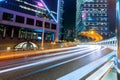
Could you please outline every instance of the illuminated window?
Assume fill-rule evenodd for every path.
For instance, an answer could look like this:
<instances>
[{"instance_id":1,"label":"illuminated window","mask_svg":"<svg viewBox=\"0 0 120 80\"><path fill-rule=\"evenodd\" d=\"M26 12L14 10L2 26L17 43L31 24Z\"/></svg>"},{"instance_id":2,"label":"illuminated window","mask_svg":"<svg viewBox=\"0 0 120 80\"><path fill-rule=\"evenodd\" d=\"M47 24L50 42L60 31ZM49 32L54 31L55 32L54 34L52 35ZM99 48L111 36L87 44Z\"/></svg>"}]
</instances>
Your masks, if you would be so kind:
<instances>
[{"instance_id":1,"label":"illuminated window","mask_svg":"<svg viewBox=\"0 0 120 80\"><path fill-rule=\"evenodd\" d=\"M103 2L103 0L100 1Z\"/></svg>"},{"instance_id":2,"label":"illuminated window","mask_svg":"<svg viewBox=\"0 0 120 80\"><path fill-rule=\"evenodd\" d=\"M107 0L103 0L106 2L107 2Z\"/></svg>"},{"instance_id":3,"label":"illuminated window","mask_svg":"<svg viewBox=\"0 0 120 80\"><path fill-rule=\"evenodd\" d=\"M107 7L107 4L104 4L105 7Z\"/></svg>"},{"instance_id":4,"label":"illuminated window","mask_svg":"<svg viewBox=\"0 0 120 80\"><path fill-rule=\"evenodd\" d=\"M108 35L106 32L105 35Z\"/></svg>"},{"instance_id":5,"label":"illuminated window","mask_svg":"<svg viewBox=\"0 0 120 80\"><path fill-rule=\"evenodd\" d=\"M2 18L3 20L12 21L13 21L13 14L8 13L4 12Z\"/></svg>"},{"instance_id":6,"label":"illuminated window","mask_svg":"<svg viewBox=\"0 0 120 80\"><path fill-rule=\"evenodd\" d=\"M24 17L20 16L17 15L16 18L16 22L20 23L24 23Z\"/></svg>"},{"instance_id":7,"label":"illuminated window","mask_svg":"<svg viewBox=\"0 0 120 80\"><path fill-rule=\"evenodd\" d=\"M90 5L92 4L88 4L88 7L92 6Z\"/></svg>"},{"instance_id":8,"label":"illuminated window","mask_svg":"<svg viewBox=\"0 0 120 80\"><path fill-rule=\"evenodd\" d=\"M21 31L20 36L20 38L25 38L25 31Z\"/></svg>"},{"instance_id":9,"label":"illuminated window","mask_svg":"<svg viewBox=\"0 0 120 80\"><path fill-rule=\"evenodd\" d=\"M31 36L31 32L27 32L27 38L29 38L30 40Z\"/></svg>"},{"instance_id":10,"label":"illuminated window","mask_svg":"<svg viewBox=\"0 0 120 80\"><path fill-rule=\"evenodd\" d=\"M33 33L32 39L37 39L37 33Z\"/></svg>"},{"instance_id":11,"label":"illuminated window","mask_svg":"<svg viewBox=\"0 0 120 80\"><path fill-rule=\"evenodd\" d=\"M105 30L108 30L107 26L106 28L105 26Z\"/></svg>"},{"instance_id":12,"label":"illuminated window","mask_svg":"<svg viewBox=\"0 0 120 80\"><path fill-rule=\"evenodd\" d=\"M84 4L84 7L86 7L86 4Z\"/></svg>"}]
</instances>

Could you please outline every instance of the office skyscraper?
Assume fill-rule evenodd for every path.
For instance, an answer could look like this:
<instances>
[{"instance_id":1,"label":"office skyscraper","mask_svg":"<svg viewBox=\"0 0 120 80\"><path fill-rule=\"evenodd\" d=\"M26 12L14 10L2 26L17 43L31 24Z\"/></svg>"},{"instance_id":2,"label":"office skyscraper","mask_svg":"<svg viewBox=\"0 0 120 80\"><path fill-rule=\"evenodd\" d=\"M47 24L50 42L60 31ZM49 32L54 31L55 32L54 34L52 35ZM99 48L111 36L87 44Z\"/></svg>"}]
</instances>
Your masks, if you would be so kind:
<instances>
[{"instance_id":1,"label":"office skyscraper","mask_svg":"<svg viewBox=\"0 0 120 80\"><path fill-rule=\"evenodd\" d=\"M79 32L83 31L87 31L91 29L93 29L97 32L102 35L104 39L109 38L111 33L115 31L112 31L115 30L115 22L114 24L115 20L115 1L111 0L82 0L84 1L77 0L77 4L76 19L76 36ZM111 16L112 18L114 20L111 20ZM112 28L113 30L111 30L111 26ZM112 2L112 7L111 5Z\"/></svg>"},{"instance_id":2,"label":"office skyscraper","mask_svg":"<svg viewBox=\"0 0 120 80\"><path fill-rule=\"evenodd\" d=\"M16 42L13 44L9 43L12 45L12 48L20 42L25 41L30 41L34 42L38 45L40 46L39 41L41 41L42 37L42 32L44 31L44 40L47 41L54 41L58 40L58 36L59 28L58 22L60 17L57 16L61 15L57 12L59 11L54 11L50 10L47 4L47 0L45 4L44 0L0 0L0 33L0 41L4 42L5 41L7 40L8 42L12 40L12 41ZM60 8L60 4L61 0L57 0L60 1L57 3L56 10ZM44 30L43 29L44 26Z\"/></svg>"}]
</instances>

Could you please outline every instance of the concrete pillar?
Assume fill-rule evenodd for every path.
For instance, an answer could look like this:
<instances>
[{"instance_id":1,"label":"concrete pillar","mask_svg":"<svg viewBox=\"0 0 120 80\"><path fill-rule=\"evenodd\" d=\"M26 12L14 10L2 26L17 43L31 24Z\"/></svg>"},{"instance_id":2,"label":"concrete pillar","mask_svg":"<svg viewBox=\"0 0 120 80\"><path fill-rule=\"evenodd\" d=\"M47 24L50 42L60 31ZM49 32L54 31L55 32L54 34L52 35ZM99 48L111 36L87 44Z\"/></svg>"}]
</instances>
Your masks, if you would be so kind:
<instances>
[{"instance_id":1,"label":"concrete pillar","mask_svg":"<svg viewBox=\"0 0 120 80\"><path fill-rule=\"evenodd\" d=\"M27 29L25 32L25 39L27 39Z\"/></svg>"},{"instance_id":2,"label":"concrete pillar","mask_svg":"<svg viewBox=\"0 0 120 80\"><path fill-rule=\"evenodd\" d=\"M31 36L30 39L33 39L33 32L31 32Z\"/></svg>"},{"instance_id":3,"label":"concrete pillar","mask_svg":"<svg viewBox=\"0 0 120 80\"><path fill-rule=\"evenodd\" d=\"M3 38L7 37L6 36L6 27L4 27L3 30Z\"/></svg>"},{"instance_id":4,"label":"concrete pillar","mask_svg":"<svg viewBox=\"0 0 120 80\"><path fill-rule=\"evenodd\" d=\"M58 2L57 6L58 4L57 9L57 29L56 27L57 31L55 35L55 41L58 41L59 40L59 36L60 24L60 13L61 9L60 11L61 3L62 0L58 0Z\"/></svg>"},{"instance_id":5,"label":"concrete pillar","mask_svg":"<svg viewBox=\"0 0 120 80\"><path fill-rule=\"evenodd\" d=\"M14 28L12 28L11 34L11 38L13 38L14 34Z\"/></svg>"},{"instance_id":6,"label":"concrete pillar","mask_svg":"<svg viewBox=\"0 0 120 80\"><path fill-rule=\"evenodd\" d=\"M0 12L0 16L3 16L3 12L1 10ZM2 17L0 17L0 22L2 19Z\"/></svg>"},{"instance_id":7,"label":"concrete pillar","mask_svg":"<svg viewBox=\"0 0 120 80\"><path fill-rule=\"evenodd\" d=\"M13 22L17 22L15 21L16 19L16 15L14 14L13 18Z\"/></svg>"},{"instance_id":8,"label":"concrete pillar","mask_svg":"<svg viewBox=\"0 0 120 80\"><path fill-rule=\"evenodd\" d=\"M36 33L36 40L38 37L38 33Z\"/></svg>"}]
</instances>

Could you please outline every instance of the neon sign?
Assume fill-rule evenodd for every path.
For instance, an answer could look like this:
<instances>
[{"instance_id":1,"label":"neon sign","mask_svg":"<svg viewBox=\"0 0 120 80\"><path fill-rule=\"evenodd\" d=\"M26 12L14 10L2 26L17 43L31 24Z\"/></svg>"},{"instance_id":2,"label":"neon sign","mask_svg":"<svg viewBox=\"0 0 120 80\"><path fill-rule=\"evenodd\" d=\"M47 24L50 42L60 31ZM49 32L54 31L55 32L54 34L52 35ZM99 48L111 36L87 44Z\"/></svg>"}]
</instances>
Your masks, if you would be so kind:
<instances>
[{"instance_id":1,"label":"neon sign","mask_svg":"<svg viewBox=\"0 0 120 80\"><path fill-rule=\"evenodd\" d=\"M37 1L37 6L41 8L44 8L44 5L42 3L38 2Z\"/></svg>"}]
</instances>

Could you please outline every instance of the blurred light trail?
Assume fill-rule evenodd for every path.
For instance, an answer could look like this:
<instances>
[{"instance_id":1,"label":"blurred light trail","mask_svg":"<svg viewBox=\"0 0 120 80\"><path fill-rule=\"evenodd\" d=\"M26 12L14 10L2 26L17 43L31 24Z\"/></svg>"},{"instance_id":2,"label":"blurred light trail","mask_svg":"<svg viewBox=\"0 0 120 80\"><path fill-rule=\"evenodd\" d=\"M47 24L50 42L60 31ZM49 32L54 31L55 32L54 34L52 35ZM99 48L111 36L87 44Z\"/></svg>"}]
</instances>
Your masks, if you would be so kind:
<instances>
[{"instance_id":1,"label":"blurred light trail","mask_svg":"<svg viewBox=\"0 0 120 80\"><path fill-rule=\"evenodd\" d=\"M2 70L1 69L0 73L3 73L11 71L20 69L33 66L38 65L42 65L43 64L52 62L56 60L56 61L59 60L65 59L79 54L83 54L85 55L82 55L72 59L59 63L45 68L44 70L47 69L49 69L63 64L76 60L84 57L94 53L99 49L95 47L96 48L92 49L94 48L83 51L75 52L74 54L70 54L66 55L56 56L52 58L46 58L39 61L28 64L23 65L11 68ZM104 47L102 50L105 49ZM89 53L87 53L88 51ZM86 54L84 54L85 52ZM93 50L94 51L92 51L92 50ZM90 52L90 51L91 51L91 52Z\"/></svg>"},{"instance_id":2,"label":"blurred light trail","mask_svg":"<svg viewBox=\"0 0 120 80\"><path fill-rule=\"evenodd\" d=\"M20 58L20 57L33 56L38 55L51 52L59 51L72 49L76 48L80 48L85 47L88 48L90 46L84 45L80 45L82 46L77 46L73 47L65 48L54 49L41 51L40 49L40 51L36 51L24 52L18 53L20 52L16 53L12 53L8 54L0 55L0 60L7 59ZM86 46L87 46L88 47L86 47ZM82 49L81 48L81 50L82 50ZM84 49L83 48L83 50L84 50ZM57 52L57 54L58 54L58 53ZM61 54L61 53L60 52L60 54ZM63 52L63 54L64 54L64 53Z\"/></svg>"},{"instance_id":3,"label":"blurred light trail","mask_svg":"<svg viewBox=\"0 0 120 80\"><path fill-rule=\"evenodd\" d=\"M58 80L79 80L85 76L85 75L89 74L89 73L97 68L107 61L112 57L115 55L115 51L111 53L93 62L78 69L72 72L57 79ZM93 80L92 78L91 80Z\"/></svg>"}]
</instances>

